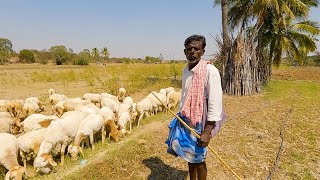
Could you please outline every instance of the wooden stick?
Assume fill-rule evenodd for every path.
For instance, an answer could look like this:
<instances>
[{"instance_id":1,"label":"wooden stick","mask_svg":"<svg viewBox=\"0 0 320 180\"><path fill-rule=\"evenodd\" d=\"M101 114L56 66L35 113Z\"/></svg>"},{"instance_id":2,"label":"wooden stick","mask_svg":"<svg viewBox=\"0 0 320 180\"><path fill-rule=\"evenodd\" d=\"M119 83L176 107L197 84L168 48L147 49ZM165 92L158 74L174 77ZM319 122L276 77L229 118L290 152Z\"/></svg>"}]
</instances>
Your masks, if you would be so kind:
<instances>
[{"instance_id":1,"label":"wooden stick","mask_svg":"<svg viewBox=\"0 0 320 180\"><path fill-rule=\"evenodd\" d=\"M188 129L189 129L192 134L199 139L200 139L200 135L198 134L181 119L177 114L172 111L164 104L163 103L159 98L157 95L152 92L151 92L161 103L169 112L173 115ZM236 176L238 180L241 180L240 176L235 173L236 172L231 169L231 168L218 154L209 144L208 147L214 154L224 166Z\"/></svg>"}]
</instances>

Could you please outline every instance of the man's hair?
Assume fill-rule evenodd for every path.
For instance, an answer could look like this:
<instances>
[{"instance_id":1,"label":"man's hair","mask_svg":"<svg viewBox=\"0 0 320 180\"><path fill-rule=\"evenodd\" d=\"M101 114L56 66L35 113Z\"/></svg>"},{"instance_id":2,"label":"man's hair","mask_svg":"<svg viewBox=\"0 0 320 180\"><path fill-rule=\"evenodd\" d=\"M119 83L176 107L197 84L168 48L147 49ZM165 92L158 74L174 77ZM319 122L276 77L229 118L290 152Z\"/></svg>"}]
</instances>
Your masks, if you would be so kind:
<instances>
[{"instance_id":1,"label":"man's hair","mask_svg":"<svg viewBox=\"0 0 320 180\"><path fill-rule=\"evenodd\" d=\"M200 41L202 42L202 46L204 50L206 45L206 40L204 36L202 35L197 35L195 34L189 37L185 40L184 45L186 48L186 45L194 41Z\"/></svg>"}]
</instances>

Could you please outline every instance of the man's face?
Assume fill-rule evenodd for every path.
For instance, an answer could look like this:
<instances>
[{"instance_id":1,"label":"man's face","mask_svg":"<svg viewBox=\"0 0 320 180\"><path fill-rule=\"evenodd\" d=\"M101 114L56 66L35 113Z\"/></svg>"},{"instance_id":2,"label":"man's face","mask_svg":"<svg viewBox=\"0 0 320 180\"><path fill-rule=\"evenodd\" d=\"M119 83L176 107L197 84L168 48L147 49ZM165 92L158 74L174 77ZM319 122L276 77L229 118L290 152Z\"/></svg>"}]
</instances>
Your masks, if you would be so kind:
<instances>
[{"instance_id":1,"label":"man's face","mask_svg":"<svg viewBox=\"0 0 320 180\"><path fill-rule=\"evenodd\" d=\"M202 42L200 41L193 41L186 45L184 52L188 61L189 64L192 64L197 62L200 61L201 57L204 53L205 51L202 46Z\"/></svg>"}]
</instances>

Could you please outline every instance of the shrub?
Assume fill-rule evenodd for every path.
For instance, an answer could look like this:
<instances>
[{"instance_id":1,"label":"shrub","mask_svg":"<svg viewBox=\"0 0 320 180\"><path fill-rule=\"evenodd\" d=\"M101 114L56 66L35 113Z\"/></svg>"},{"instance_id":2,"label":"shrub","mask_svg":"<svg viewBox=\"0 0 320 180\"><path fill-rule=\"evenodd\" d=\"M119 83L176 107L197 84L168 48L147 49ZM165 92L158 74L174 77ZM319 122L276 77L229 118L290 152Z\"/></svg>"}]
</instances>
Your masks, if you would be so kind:
<instances>
[{"instance_id":1,"label":"shrub","mask_svg":"<svg viewBox=\"0 0 320 180\"><path fill-rule=\"evenodd\" d=\"M56 46L51 48L52 50L52 54L53 58L56 62L57 65L61 65L68 61L69 57L69 54L66 48L67 47L61 46Z\"/></svg>"},{"instance_id":2,"label":"shrub","mask_svg":"<svg viewBox=\"0 0 320 180\"><path fill-rule=\"evenodd\" d=\"M9 53L4 51L0 51L0 64L4 64L8 62L10 57L10 54Z\"/></svg>"},{"instance_id":3,"label":"shrub","mask_svg":"<svg viewBox=\"0 0 320 180\"><path fill-rule=\"evenodd\" d=\"M90 59L90 53L86 51L81 51L83 52L80 52L74 64L77 65L89 65Z\"/></svg>"},{"instance_id":4,"label":"shrub","mask_svg":"<svg viewBox=\"0 0 320 180\"><path fill-rule=\"evenodd\" d=\"M31 63L35 63L35 57L32 51L31 50L23 49L25 50L21 50L19 56L20 61L23 62Z\"/></svg>"}]
</instances>

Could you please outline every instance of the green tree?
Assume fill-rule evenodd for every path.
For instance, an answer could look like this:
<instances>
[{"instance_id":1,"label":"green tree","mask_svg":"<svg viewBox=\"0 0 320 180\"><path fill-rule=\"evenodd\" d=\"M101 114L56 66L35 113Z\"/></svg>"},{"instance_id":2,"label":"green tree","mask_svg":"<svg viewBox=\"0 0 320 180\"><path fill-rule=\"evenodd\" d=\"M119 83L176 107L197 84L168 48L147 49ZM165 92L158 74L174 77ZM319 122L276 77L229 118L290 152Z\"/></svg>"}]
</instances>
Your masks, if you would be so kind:
<instances>
[{"instance_id":1,"label":"green tree","mask_svg":"<svg viewBox=\"0 0 320 180\"><path fill-rule=\"evenodd\" d=\"M12 44L10 40L4 38L0 38L0 51L5 51L3 52L11 53L13 52L12 48Z\"/></svg>"},{"instance_id":2,"label":"green tree","mask_svg":"<svg viewBox=\"0 0 320 180\"><path fill-rule=\"evenodd\" d=\"M109 59L110 54L108 48L106 47L104 47L101 52L104 59Z\"/></svg>"},{"instance_id":3,"label":"green tree","mask_svg":"<svg viewBox=\"0 0 320 180\"><path fill-rule=\"evenodd\" d=\"M260 92L260 87L270 79L272 64L279 65L281 60L284 55L291 58L302 59L304 55L315 50L315 38L319 33L319 28L318 24L307 20L310 11L310 7L318 5L318 0L312 0L291 1L287 0L259 0L255 1L249 0L228 0L229 6L228 18L229 26L232 32L237 35L230 49L230 56L224 72L225 76L223 85L225 85L224 89L226 93L241 95L251 94L255 92ZM225 55L222 50L221 55Z\"/></svg>"},{"instance_id":4,"label":"green tree","mask_svg":"<svg viewBox=\"0 0 320 180\"><path fill-rule=\"evenodd\" d=\"M99 61L100 60L99 49L97 48L93 48L91 52L91 54L95 62Z\"/></svg>"},{"instance_id":5,"label":"green tree","mask_svg":"<svg viewBox=\"0 0 320 180\"><path fill-rule=\"evenodd\" d=\"M10 54L8 52L4 51L0 51L0 64L4 64L8 62L10 58Z\"/></svg>"},{"instance_id":6,"label":"green tree","mask_svg":"<svg viewBox=\"0 0 320 180\"><path fill-rule=\"evenodd\" d=\"M303 59L303 54L315 51L316 49L315 38L320 32L318 23L307 20L311 7L316 7L320 3L316 0L289 1L277 0L272 1L268 0L253 1L245 0L235 2L230 10L230 24L235 25L244 26L249 23L252 18L256 18L257 20L252 30L258 30L258 35L257 40L261 40L261 48L262 48L268 51L269 59L269 65L274 64L279 65L283 55L285 55L292 58ZM249 25L248 30L251 28ZM303 51L299 51L300 48Z\"/></svg>"},{"instance_id":7,"label":"green tree","mask_svg":"<svg viewBox=\"0 0 320 180\"><path fill-rule=\"evenodd\" d=\"M62 45L58 46L55 46L50 48L51 53L52 51L52 56L55 61L57 65L61 65L67 62L69 58L69 52L68 52L66 47Z\"/></svg>"},{"instance_id":8,"label":"green tree","mask_svg":"<svg viewBox=\"0 0 320 180\"><path fill-rule=\"evenodd\" d=\"M19 60L22 62L31 63L35 63L35 58L34 54L31 50L23 49L25 50L21 50L19 54Z\"/></svg>"},{"instance_id":9,"label":"green tree","mask_svg":"<svg viewBox=\"0 0 320 180\"><path fill-rule=\"evenodd\" d=\"M91 57L89 52L85 50L81 51L83 52L80 52L76 59L75 64L76 65L89 65L89 64Z\"/></svg>"}]
</instances>

